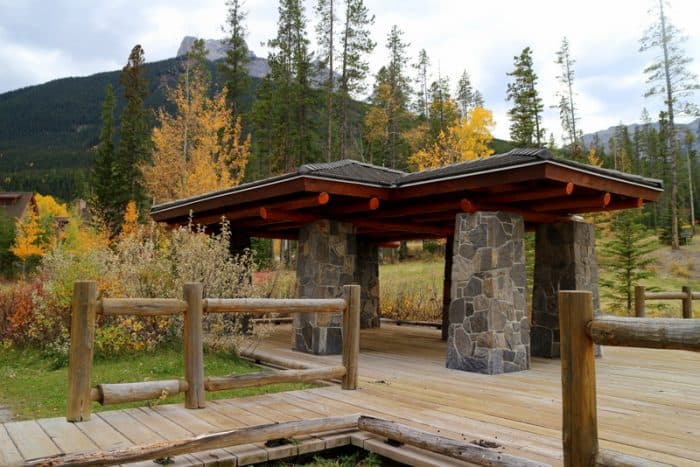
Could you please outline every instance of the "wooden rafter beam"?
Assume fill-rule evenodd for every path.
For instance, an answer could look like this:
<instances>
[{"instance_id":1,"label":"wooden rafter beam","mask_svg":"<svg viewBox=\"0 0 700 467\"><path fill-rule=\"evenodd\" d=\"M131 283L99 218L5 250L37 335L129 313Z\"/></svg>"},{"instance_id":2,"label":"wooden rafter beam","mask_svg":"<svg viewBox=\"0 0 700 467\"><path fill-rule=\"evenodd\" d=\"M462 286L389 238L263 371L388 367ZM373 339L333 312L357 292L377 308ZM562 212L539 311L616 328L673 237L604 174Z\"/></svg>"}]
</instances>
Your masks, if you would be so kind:
<instances>
[{"instance_id":1,"label":"wooden rafter beam","mask_svg":"<svg viewBox=\"0 0 700 467\"><path fill-rule=\"evenodd\" d=\"M445 237L453 233L453 229L440 226L433 226L418 224L416 224L389 222L365 219L354 219L352 221L354 225L360 229L365 229L369 231L388 232L405 232L415 234L425 234L434 235L440 237Z\"/></svg>"},{"instance_id":2,"label":"wooden rafter beam","mask_svg":"<svg viewBox=\"0 0 700 467\"><path fill-rule=\"evenodd\" d=\"M579 214L602 211L611 211L627 209L634 209L643 207L645 202L644 198L632 198L634 199L612 200L603 210L599 209L595 209L593 210L589 207L587 208L585 207L568 210L572 214Z\"/></svg>"},{"instance_id":3,"label":"wooden rafter beam","mask_svg":"<svg viewBox=\"0 0 700 467\"><path fill-rule=\"evenodd\" d=\"M259 216L264 220L270 222L284 222L305 223L312 222L318 219L318 217L310 214L293 211L278 209L259 208Z\"/></svg>"},{"instance_id":4,"label":"wooden rafter beam","mask_svg":"<svg viewBox=\"0 0 700 467\"><path fill-rule=\"evenodd\" d=\"M377 247L383 248L396 249L400 247L400 242L396 241L394 242L383 242L377 243Z\"/></svg>"},{"instance_id":5,"label":"wooden rafter beam","mask_svg":"<svg viewBox=\"0 0 700 467\"><path fill-rule=\"evenodd\" d=\"M606 192L604 194L591 197L583 197L572 199L548 200L536 205L532 205L530 209L536 212L551 212L560 211L571 212L576 209L589 209L590 211L603 210L611 202L611 194Z\"/></svg>"},{"instance_id":6,"label":"wooden rafter beam","mask_svg":"<svg viewBox=\"0 0 700 467\"><path fill-rule=\"evenodd\" d=\"M570 196L573 192L575 187L573 183L570 182L566 184L559 186L542 188L518 192L512 192L503 194L486 196L484 200L485 202L498 204L505 203L513 203L546 199L566 196Z\"/></svg>"},{"instance_id":7,"label":"wooden rafter beam","mask_svg":"<svg viewBox=\"0 0 700 467\"><path fill-rule=\"evenodd\" d=\"M330 195L325 192L287 201L281 201L266 204L264 208L271 209L296 210L326 205L330 200ZM218 214L199 217L194 216L194 223L199 224L206 225L220 222L223 216L230 221L258 217L260 212L260 206L245 208L227 212L222 214Z\"/></svg>"},{"instance_id":8,"label":"wooden rafter beam","mask_svg":"<svg viewBox=\"0 0 700 467\"><path fill-rule=\"evenodd\" d=\"M467 200L463 199L460 200L452 200L432 203L420 204L412 203L412 205L394 209L379 212L371 217L374 219L381 219L412 216L427 214L432 214L440 212L458 212L463 209L463 203Z\"/></svg>"},{"instance_id":9,"label":"wooden rafter beam","mask_svg":"<svg viewBox=\"0 0 700 467\"><path fill-rule=\"evenodd\" d=\"M554 223L572 220L569 218L571 217L546 213L534 212L529 210L507 205L489 204L478 202L474 202L467 200L463 200L463 211L472 213L478 211L500 211L509 212L521 215L526 222L543 223Z\"/></svg>"},{"instance_id":10,"label":"wooden rafter beam","mask_svg":"<svg viewBox=\"0 0 700 467\"><path fill-rule=\"evenodd\" d=\"M330 208L333 214L348 214L363 213L369 211L374 211L378 209L380 205L380 201L377 197L373 197L366 200L361 201L346 205L338 206L331 206Z\"/></svg>"}]
</instances>

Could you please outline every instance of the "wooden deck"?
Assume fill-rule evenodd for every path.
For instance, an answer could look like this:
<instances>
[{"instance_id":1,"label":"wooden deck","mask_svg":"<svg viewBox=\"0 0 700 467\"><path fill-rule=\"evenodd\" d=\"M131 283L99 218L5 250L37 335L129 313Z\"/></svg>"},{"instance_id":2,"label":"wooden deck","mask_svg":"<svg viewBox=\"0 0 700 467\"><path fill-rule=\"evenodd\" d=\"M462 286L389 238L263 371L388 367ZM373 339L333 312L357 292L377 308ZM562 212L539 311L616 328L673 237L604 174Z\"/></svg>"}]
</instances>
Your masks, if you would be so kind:
<instances>
[{"instance_id":1,"label":"wooden deck","mask_svg":"<svg viewBox=\"0 0 700 467\"><path fill-rule=\"evenodd\" d=\"M434 329L384 324L381 330L362 330L360 366L360 388L356 391L342 391L339 386L320 387L315 389L212 402L203 410L186 410L180 405L117 410L95 414L90 422L72 424L58 418L4 423L0 428L0 464L62 452L112 448L185 437L195 434L279 421L358 413L380 416L457 439L493 441L503 446L504 452L561 466L561 388L559 360L533 359L531 371L497 376L480 375L445 369L445 343L439 340L440 332ZM605 348L605 357L597 362L599 429L601 447L677 465L700 465L700 355L689 352L636 349ZM423 457L414 449L390 447L370 435L349 432L303 437L297 443L271 448L260 445L250 445L176 457L178 465L210 464L226 459L242 465L353 443L401 460L406 450L415 457L402 459L418 464L435 465L445 458ZM278 326L278 332L256 350L257 354L289 358L312 364L338 364L340 356L312 356L290 351L290 327Z\"/></svg>"}]
</instances>

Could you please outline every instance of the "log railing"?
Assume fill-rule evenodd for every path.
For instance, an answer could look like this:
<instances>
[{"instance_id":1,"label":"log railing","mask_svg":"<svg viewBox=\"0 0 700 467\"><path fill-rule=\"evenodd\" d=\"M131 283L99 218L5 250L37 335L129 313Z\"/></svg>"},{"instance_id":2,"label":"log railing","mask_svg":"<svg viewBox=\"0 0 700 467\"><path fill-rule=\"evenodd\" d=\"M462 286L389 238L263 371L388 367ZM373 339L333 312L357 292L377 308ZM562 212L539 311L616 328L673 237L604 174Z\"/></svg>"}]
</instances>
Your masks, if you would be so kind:
<instances>
[{"instance_id":1,"label":"log railing","mask_svg":"<svg viewBox=\"0 0 700 467\"><path fill-rule=\"evenodd\" d=\"M343 389L356 389L358 375L360 301L360 285L344 286L344 299L226 299L202 297L203 286L199 283L189 283L184 286L183 299L108 298L98 299L96 283L92 281L75 282L71 314L71 338L69 358L69 384L67 406L67 421L85 421L90 419L92 401L96 401L104 405L156 399L164 395L185 394L185 406L192 409L205 407L205 392L281 383L311 381L325 379L341 379ZM307 312L343 314L343 346L342 365L338 366L204 378L202 319L205 313L239 313L259 315L272 312L283 313ZM93 388L91 384L96 317L100 314L109 315L163 316L183 315L184 379L113 384L99 384Z\"/></svg>"},{"instance_id":2,"label":"log railing","mask_svg":"<svg viewBox=\"0 0 700 467\"><path fill-rule=\"evenodd\" d=\"M635 296L635 316L639 318L645 317L646 313L646 301L651 300L681 300L682 306L682 317L685 319L693 319L693 300L700 300L700 292L693 292L689 286L683 286L681 292L647 292L645 286L635 286L634 292Z\"/></svg>"},{"instance_id":3,"label":"log railing","mask_svg":"<svg viewBox=\"0 0 700 467\"><path fill-rule=\"evenodd\" d=\"M611 451L599 450L596 399L596 385L594 344L604 345L700 351L700 320L631 318L619 317L594 317L591 291L559 291L560 338L563 411L563 439L564 463L566 467L577 466L604 465L609 466L636 465L654 466L662 464Z\"/></svg>"}]
</instances>

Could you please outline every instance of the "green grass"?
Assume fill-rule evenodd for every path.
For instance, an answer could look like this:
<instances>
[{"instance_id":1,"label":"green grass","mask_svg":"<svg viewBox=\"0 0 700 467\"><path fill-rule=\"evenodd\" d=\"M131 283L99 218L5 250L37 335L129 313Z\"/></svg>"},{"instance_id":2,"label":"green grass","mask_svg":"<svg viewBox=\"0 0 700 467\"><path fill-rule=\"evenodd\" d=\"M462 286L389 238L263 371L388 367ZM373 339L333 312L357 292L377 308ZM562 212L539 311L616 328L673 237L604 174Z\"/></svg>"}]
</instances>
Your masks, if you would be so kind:
<instances>
[{"instance_id":1,"label":"green grass","mask_svg":"<svg viewBox=\"0 0 700 467\"><path fill-rule=\"evenodd\" d=\"M68 380L68 368L51 369L51 363L40 351L32 349L16 350L4 350L0 354L0 404L10 407L19 419L26 419L65 416L65 411ZM161 349L154 352L116 358L110 360L96 359L93 366L93 384L106 383L117 383L179 378L183 375L182 352L174 349ZM205 355L205 374L213 376L259 372L260 368L246 361L232 356L211 353ZM212 400L226 398L239 397L307 388L313 386L306 384L278 384L238 390L207 393L207 399ZM93 402L93 411L97 412L119 408L145 406L146 402L104 406ZM183 394L157 401L158 405L183 401Z\"/></svg>"},{"instance_id":2,"label":"green grass","mask_svg":"<svg viewBox=\"0 0 700 467\"><path fill-rule=\"evenodd\" d=\"M440 320L442 304L442 298L444 267L444 261L440 259L433 259L429 260L405 262L401 263L380 265L380 298L381 316L394 319L429 320Z\"/></svg>"}]
</instances>

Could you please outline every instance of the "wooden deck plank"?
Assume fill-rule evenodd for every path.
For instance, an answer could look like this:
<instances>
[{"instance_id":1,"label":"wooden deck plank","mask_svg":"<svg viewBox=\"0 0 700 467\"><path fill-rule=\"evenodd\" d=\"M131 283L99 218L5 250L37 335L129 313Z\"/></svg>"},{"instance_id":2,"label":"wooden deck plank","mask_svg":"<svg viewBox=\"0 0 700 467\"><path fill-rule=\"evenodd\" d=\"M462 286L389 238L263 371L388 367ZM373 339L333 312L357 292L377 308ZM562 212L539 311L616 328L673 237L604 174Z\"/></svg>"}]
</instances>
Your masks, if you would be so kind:
<instances>
[{"instance_id":1,"label":"wooden deck plank","mask_svg":"<svg viewBox=\"0 0 700 467\"><path fill-rule=\"evenodd\" d=\"M5 425L8 433L14 444L24 459L34 458L49 455L59 454L61 451L36 421L32 420L9 423Z\"/></svg>"},{"instance_id":2,"label":"wooden deck plank","mask_svg":"<svg viewBox=\"0 0 700 467\"><path fill-rule=\"evenodd\" d=\"M38 420L39 424L61 451L65 453L71 452L75 452L98 449L98 446L92 440L76 427L74 423L68 422L63 418L55 418Z\"/></svg>"},{"instance_id":3,"label":"wooden deck plank","mask_svg":"<svg viewBox=\"0 0 700 467\"><path fill-rule=\"evenodd\" d=\"M10 437L4 425L0 425L0 465L5 465L20 462L23 458L15 444Z\"/></svg>"}]
</instances>

